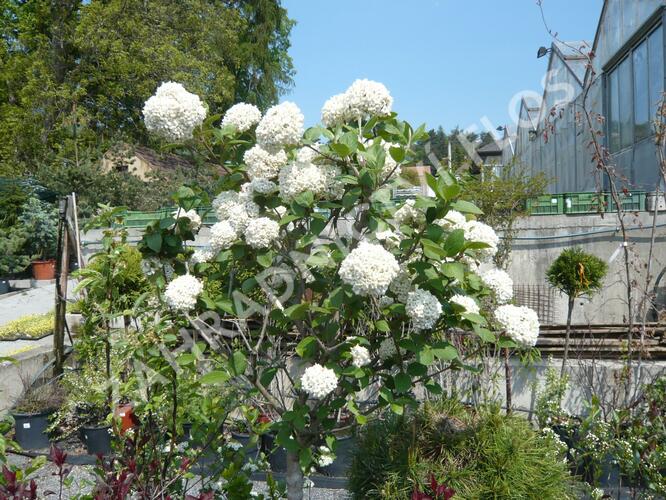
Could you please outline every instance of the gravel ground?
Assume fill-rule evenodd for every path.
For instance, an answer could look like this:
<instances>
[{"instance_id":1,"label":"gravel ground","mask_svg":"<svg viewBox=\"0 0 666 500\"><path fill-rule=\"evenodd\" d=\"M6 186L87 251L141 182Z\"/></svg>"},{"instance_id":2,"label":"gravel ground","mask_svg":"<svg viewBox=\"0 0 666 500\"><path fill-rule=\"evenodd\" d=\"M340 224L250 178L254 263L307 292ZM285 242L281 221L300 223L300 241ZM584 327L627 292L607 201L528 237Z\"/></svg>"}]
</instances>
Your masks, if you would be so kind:
<instances>
[{"instance_id":1,"label":"gravel ground","mask_svg":"<svg viewBox=\"0 0 666 500\"><path fill-rule=\"evenodd\" d=\"M71 468L69 476L71 483L69 487L65 487L64 491L63 498L67 499L72 497L76 493L88 492L94 484L95 479L92 470L92 466L67 466ZM59 483L58 477L55 475L56 469L52 463L48 463L29 477L36 480L38 487L38 498L57 498ZM350 498L345 490L335 489L313 488L311 489L306 489L304 497L307 500L330 500L345 499ZM31 459L23 456L9 454L8 459L9 463L22 468L28 465ZM267 492L266 483L257 481L254 484L256 493L262 493ZM45 496L45 492L50 491L56 492L56 496Z\"/></svg>"}]
</instances>

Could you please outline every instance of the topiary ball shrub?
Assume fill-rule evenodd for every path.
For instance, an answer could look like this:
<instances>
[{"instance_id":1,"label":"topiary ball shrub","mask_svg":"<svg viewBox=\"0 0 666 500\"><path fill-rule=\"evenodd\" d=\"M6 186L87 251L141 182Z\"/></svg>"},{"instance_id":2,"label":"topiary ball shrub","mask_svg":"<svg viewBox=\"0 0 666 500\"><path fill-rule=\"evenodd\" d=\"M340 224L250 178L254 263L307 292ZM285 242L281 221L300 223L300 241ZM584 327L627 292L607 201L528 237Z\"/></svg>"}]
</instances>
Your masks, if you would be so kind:
<instances>
[{"instance_id":1,"label":"topiary ball shrub","mask_svg":"<svg viewBox=\"0 0 666 500\"><path fill-rule=\"evenodd\" d=\"M577 498L576 485L564 460L566 449L553 435L537 433L523 417L503 415L497 407L467 408L455 401L443 400L425 404L411 416L389 415L368 425L361 433L350 471L349 488L354 499L410 499L415 490L424 491L433 476L437 482L455 490L454 499L505 498L546 498L569 499Z\"/></svg>"}]
</instances>

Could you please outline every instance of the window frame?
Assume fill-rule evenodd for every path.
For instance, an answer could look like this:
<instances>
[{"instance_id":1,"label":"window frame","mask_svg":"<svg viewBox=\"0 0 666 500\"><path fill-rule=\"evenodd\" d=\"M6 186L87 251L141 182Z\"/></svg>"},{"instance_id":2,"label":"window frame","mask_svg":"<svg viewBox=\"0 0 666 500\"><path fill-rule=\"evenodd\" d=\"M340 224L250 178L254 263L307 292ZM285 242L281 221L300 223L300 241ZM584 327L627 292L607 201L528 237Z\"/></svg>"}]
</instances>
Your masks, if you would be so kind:
<instances>
[{"instance_id":1,"label":"window frame","mask_svg":"<svg viewBox=\"0 0 666 500\"><path fill-rule=\"evenodd\" d=\"M636 95L635 85L634 52L641 44L645 42L647 56L646 67L647 65L648 100L651 94L649 87L650 81L649 37L661 27L662 31L661 35L663 79L662 86L662 92L666 92L666 10L662 7L657 14L647 21L615 55L603 70L603 113L606 118L605 122L605 146L612 155L634 148L637 143L647 140L652 140L654 133L652 129L647 136L637 137L637 130L635 113ZM611 149L610 139L611 133L611 121L615 118L610 114L611 106L610 77L612 73L616 72L625 61L628 61L630 70L631 98L631 126L632 136L630 141L623 147L622 126L618 118L619 136L618 140L619 144L619 149ZM618 72L616 79L621 80ZM652 120L652 113L648 119Z\"/></svg>"}]
</instances>

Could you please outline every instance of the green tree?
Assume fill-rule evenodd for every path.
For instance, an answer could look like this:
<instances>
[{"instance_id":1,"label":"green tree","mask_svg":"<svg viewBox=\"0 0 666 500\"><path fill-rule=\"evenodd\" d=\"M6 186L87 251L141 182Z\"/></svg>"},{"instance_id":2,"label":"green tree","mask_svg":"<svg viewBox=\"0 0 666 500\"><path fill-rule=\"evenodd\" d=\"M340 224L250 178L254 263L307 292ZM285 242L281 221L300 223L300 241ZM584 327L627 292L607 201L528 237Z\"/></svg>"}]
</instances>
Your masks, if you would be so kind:
<instances>
[{"instance_id":1,"label":"green tree","mask_svg":"<svg viewBox=\"0 0 666 500\"><path fill-rule=\"evenodd\" d=\"M483 167L482 175L471 175L467 178L465 195L467 199L474 202L483 212L479 219L502 233L502 238L498 247L498 251L494 258L497 266L503 268L507 264L515 232L515 224L518 219L529 215L526 207L525 200L542 194L548 183L546 176L542 173L532 175L523 167L513 163L503 167L501 173L496 172L493 167Z\"/></svg>"},{"instance_id":2,"label":"green tree","mask_svg":"<svg viewBox=\"0 0 666 500\"><path fill-rule=\"evenodd\" d=\"M263 108L273 104L292 84L293 66L287 51L292 22L278 0L240 0L232 2L215 2L207 0L64 0L57 2L42 0L0 0L0 132L4 140L0 146L0 174L10 175L32 173L38 167L69 162L77 164L113 143L121 141L136 145L149 142L141 121L142 104L162 81L177 80L206 99L211 115L221 113L238 99L254 102Z\"/></svg>"},{"instance_id":3,"label":"green tree","mask_svg":"<svg viewBox=\"0 0 666 500\"><path fill-rule=\"evenodd\" d=\"M597 256L586 252L577 247L564 250L551 265L546 274L547 279L550 284L568 296L568 306L566 332L565 347L562 363L561 373L563 377L567 363L569 349L571 320L576 298L586 295L590 296L601 289L603 280L607 271L607 264Z\"/></svg>"}]
</instances>

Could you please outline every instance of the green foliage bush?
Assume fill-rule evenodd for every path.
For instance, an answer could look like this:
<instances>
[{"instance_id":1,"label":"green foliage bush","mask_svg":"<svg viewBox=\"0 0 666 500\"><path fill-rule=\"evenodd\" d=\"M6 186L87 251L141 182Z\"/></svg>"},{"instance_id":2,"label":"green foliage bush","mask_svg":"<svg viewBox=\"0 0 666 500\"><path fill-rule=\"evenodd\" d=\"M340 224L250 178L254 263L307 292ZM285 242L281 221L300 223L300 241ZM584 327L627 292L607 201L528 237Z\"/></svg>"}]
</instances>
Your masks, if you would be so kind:
<instances>
[{"instance_id":1,"label":"green foliage bush","mask_svg":"<svg viewBox=\"0 0 666 500\"><path fill-rule=\"evenodd\" d=\"M440 484L445 484L456 491L455 499L512 498L574 499L575 484L563 460L564 452L561 445L549 435L541 435L533 430L528 422L520 417L503 415L498 408L486 407L472 410L451 399L432 403L426 403L414 414L408 417L389 416L368 425L361 434L352 465L349 484L354 499L409 499L416 486L422 488L432 473Z\"/></svg>"},{"instance_id":2,"label":"green foliage bush","mask_svg":"<svg viewBox=\"0 0 666 500\"><path fill-rule=\"evenodd\" d=\"M598 257L576 247L563 250L547 271L547 279L550 284L571 298L575 298L598 291L602 286L608 267L606 263Z\"/></svg>"},{"instance_id":3,"label":"green foliage bush","mask_svg":"<svg viewBox=\"0 0 666 500\"><path fill-rule=\"evenodd\" d=\"M25 229L28 236L25 249L27 253L35 258L42 260L54 258L56 253L57 239L58 211L54 206L40 200L32 196L23 207L19 222Z\"/></svg>"},{"instance_id":4,"label":"green foliage bush","mask_svg":"<svg viewBox=\"0 0 666 500\"><path fill-rule=\"evenodd\" d=\"M0 278L5 278L25 270L30 263L30 257L25 254L23 250L27 240L27 235L23 228L15 226L8 228L0 228Z\"/></svg>"},{"instance_id":5,"label":"green foliage bush","mask_svg":"<svg viewBox=\"0 0 666 500\"><path fill-rule=\"evenodd\" d=\"M122 244L113 248L111 254L105 253L98 253L90 262L82 276L89 277L93 275L109 278L113 285L110 294L108 289L91 287L87 289L88 293L87 301L97 304L108 301L110 302L111 312L121 314L125 311L133 308L137 299L148 290L148 284L141 265L142 257L138 250L128 244Z\"/></svg>"}]
</instances>

